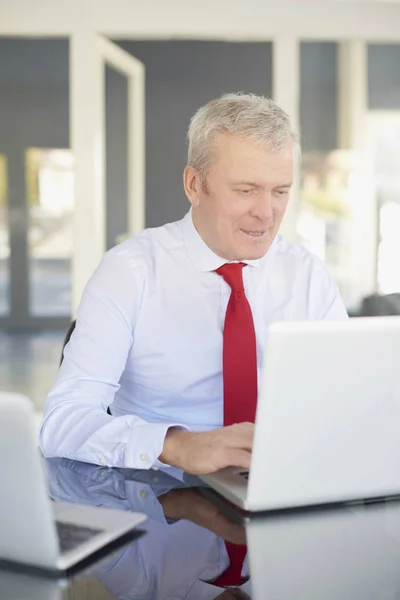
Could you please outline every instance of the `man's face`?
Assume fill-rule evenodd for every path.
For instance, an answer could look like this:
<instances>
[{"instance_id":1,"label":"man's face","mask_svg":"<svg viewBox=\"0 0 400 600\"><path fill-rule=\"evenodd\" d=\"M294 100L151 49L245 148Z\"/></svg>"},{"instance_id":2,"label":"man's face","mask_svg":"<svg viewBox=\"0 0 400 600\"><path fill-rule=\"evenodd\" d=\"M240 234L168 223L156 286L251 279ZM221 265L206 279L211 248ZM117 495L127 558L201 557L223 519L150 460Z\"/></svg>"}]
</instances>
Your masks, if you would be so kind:
<instances>
[{"instance_id":1,"label":"man's face","mask_svg":"<svg viewBox=\"0 0 400 600\"><path fill-rule=\"evenodd\" d=\"M265 255L277 233L286 209L293 178L293 147L292 142L280 153L272 153L249 140L228 134L221 134L216 138L213 150L213 158L205 182L201 182L198 174L190 167L186 168L184 176L185 191L193 207L193 220L197 230L207 245L217 254L227 260L257 259Z\"/></svg>"}]
</instances>

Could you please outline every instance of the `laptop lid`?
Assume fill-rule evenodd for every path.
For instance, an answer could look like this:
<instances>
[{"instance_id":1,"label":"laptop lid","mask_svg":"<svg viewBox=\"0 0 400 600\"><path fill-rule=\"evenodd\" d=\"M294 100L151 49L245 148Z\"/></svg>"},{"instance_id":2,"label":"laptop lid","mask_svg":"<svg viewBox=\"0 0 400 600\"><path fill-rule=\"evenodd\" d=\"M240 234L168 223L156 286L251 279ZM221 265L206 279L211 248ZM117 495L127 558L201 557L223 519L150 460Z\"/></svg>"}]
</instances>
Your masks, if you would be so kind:
<instances>
[{"instance_id":1,"label":"laptop lid","mask_svg":"<svg viewBox=\"0 0 400 600\"><path fill-rule=\"evenodd\" d=\"M39 453L36 442L34 427L34 412L32 402L23 395L0 393L0 532L0 558L52 568L56 566L59 550L54 524Z\"/></svg>"},{"instance_id":2,"label":"laptop lid","mask_svg":"<svg viewBox=\"0 0 400 600\"><path fill-rule=\"evenodd\" d=\"M251 510L259 510L389 495L400 492L400 367L400 317L355 318L344 321L287 322L270 325L256 420L256 428L248 490L247 507Z\"/></svg>"}]
</instances>

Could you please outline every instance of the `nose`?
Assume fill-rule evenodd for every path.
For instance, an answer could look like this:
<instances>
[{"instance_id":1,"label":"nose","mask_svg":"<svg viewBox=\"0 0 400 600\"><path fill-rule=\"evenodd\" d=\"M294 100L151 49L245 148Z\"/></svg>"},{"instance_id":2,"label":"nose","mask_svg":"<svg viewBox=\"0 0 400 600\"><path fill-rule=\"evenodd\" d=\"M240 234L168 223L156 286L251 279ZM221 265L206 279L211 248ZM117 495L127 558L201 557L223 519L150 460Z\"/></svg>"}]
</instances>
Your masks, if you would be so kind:
<instances>
[{"instance_id":1,"label":"nose","mask_svg":"<svg viewBox=\"0 0 400 600\"><path fill-rule=\"evenodd\" d=\"M264 192L263 194L259 194L255 200L251 210L251 216L255 217L264 223L272 222L273 218L273 211L272 194L269 192Z\"/></svg>"}]
</instances>

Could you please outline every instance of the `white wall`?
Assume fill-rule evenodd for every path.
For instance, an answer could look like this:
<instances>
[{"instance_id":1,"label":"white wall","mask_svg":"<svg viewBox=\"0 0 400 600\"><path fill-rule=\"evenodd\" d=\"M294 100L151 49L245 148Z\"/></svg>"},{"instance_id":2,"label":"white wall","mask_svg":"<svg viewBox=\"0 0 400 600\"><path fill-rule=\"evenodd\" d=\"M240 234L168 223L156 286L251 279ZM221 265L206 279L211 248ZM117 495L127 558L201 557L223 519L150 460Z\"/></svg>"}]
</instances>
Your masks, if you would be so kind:
<instances>
[{"instance_id":1,"label":"white wall","mask_svg":"<svg viewBox=\"0 0 400 600\"><path fill-rule=\"evenodd\" d=\"M391 40L396 41L400 39L400 5L368 2L339 2L335 0L294 1L258 0L153 0L70 0L66 2L62 0L14 0L10 3L3 0L0 4L0 35L29 34L68 34L77 29L92 29L110 36L167 38L177 36L185 38L218 39L222 34L234 39L242 38L263 40L277 37L282 34L311 39L345 39L362 37L372 40Z\"/></svg>"}]
</instances>

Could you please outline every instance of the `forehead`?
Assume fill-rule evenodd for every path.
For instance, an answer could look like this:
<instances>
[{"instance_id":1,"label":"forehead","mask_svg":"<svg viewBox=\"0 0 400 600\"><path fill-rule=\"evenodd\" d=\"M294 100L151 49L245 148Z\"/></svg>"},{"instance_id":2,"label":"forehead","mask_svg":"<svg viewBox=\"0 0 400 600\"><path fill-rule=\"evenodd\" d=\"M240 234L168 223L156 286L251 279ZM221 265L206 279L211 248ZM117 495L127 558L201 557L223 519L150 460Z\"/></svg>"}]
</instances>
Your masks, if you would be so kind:
<instances>
[{"instance_id":1,"label":"forehead","mask_svg":"<svg viewBox=\"0 0 400 600\"><path fill-rule=\"evenodd\" d=\"M230 177L240 178L244 177L263 178L268 177L287 178L289 183L291 179L293 171L293 162L294 150L292 142L288 142L287 146L281 151L277 152L273 152L251 140L232 135L225 133L221 133L216 137L213 147L213 154L210 172L219 173L225 173Z\"/></svg>"}]
</instances>

